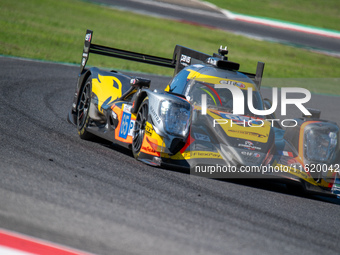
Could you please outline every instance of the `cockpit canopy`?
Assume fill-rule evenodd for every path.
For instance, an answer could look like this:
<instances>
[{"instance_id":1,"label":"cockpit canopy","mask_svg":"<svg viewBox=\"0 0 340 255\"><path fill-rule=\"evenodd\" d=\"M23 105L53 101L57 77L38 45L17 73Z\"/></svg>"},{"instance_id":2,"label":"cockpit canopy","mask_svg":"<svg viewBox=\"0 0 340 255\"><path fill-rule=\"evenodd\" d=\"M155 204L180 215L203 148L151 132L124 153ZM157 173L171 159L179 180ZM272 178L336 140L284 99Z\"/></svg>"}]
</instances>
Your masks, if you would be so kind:
<instances>
[{"instance_id":1,"label":"cockpit canopy","mask_svg":"<svg viewBox=\"0 0 340 255\"><path fill-rule=\"evenodd\" d=\"M227 88L219 88L218 84L225 84L235 86L241 90L244 98L244 110L245 115L253 115L250 111L248 105L248 88L251 88L252 92L252 100L254 108L260 110L264 109L262 98L255 85L249 78L244 75L237 72L229 71L221 71L214 68L208 67L201 65L197 65L192 67L183 69L182 71L177 74L170 84L169 92L183 95L194 107L195 105L202 106L202 95L206 95L206 103L208 108L221 110L229 112L233 112L233 100L234 100L232 92Z\"/></svg>"}]
</instances>

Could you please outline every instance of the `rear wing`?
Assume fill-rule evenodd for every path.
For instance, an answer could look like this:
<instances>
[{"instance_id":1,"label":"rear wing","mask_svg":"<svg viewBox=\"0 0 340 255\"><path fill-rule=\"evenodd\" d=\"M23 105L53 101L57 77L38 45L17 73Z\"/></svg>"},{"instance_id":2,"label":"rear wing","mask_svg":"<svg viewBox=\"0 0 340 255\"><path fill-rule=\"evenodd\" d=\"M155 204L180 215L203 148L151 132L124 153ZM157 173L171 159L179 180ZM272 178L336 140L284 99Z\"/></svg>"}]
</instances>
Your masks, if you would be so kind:
<instances>
[{"instance_id":1,"label":"rear wing","mask_svg":"<svg viewBox=\"0 0 340 255\"><path fill-rule=\"evenodd\" d=\"M206 61L211 59L210 63L215 62L219 62L232 69L238 70L239 64L231 62L226 60L227 58L223 56L215 54L213 56L185 47L178 45L175 48L172 59L164 58L140 53L94 44L92 43L93 31L88 29L86 33L80 70L80 74L83 72L89 57L89 54L92 53L112 57L160 66L174 69L176 74L188 65L208 63ZM264 66L264 63L258 62L256 74L241 72L254 81L258 88L260 89Z\"/></svg>"},{"instance_id":2,"label":"rear wing","mask_svg":"<svg viewBox=\"0 0 340 255\"><path fill-rule=\"evenodd\" d=\"M83 52L81 66L81 74L84 69L89 57L89 53L92 53L106 56L119 58L129 60L150 64L171 68L175 68L175 64L174 64L172 59L170 59L143 54L124 50L99 45L95 44L92 44L93 31L88 29L85 36L85 40Z\"/></svg>"}]
</instances>

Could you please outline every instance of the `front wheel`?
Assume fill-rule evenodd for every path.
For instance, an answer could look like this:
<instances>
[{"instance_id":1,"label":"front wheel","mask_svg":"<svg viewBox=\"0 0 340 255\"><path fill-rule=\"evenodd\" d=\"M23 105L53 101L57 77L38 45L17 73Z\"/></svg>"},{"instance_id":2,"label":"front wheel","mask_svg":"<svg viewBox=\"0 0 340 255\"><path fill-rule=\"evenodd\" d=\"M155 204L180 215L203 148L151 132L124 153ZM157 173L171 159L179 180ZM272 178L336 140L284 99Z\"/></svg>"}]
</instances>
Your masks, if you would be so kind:
<instances>
[{"instance_id":1,"label":"front wheel","mask_svg":"<svg viewBox=\"0 0 340 255\"><path fill-rule=\"evenodd\" d=\"M88 132L86 129L88 126L89 121L90 117L89 118L89 113L91 102L92 79L92 76L89 76L82 88L80 94L77 106L77 127L78 133L81 139L88 140L94 139L94 135Z\"/></svg>"},{"instance_id":2,"label":"front wheel","mask_svg":"<svg viewBox=\"0 0 340 255\"><path fill-rule=\"evenodd\" d=\"M145 129L146 123L148 119L148 98L145 98L138 110L135 123L133 132L132 151L135 158L138 158L141 149L145 134Z\"/></svg>"}]
</instances>

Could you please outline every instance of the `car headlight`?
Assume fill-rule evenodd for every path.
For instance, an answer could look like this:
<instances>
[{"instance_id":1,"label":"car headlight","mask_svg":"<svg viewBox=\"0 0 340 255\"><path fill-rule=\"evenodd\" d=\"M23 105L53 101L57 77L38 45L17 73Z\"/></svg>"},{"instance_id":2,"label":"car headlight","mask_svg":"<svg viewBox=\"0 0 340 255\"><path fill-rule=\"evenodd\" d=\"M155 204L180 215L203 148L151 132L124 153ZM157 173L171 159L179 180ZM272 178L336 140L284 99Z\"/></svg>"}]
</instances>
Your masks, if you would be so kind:
<instances>
[{"instance_id":1,"label":"car headlight","mask_svg":"<svg viewBox=\"0 0 340 255\"><path fill-rule=\"evenodd\" d=\"M315 124L310 125L308 129L306 130L304 135L305 145L305 155L308 160L326 162L330 161L336 149L338 141L338 129L332 125L325 125L325 123L321 126Z\"/></svg>"},{"instance_id":2,"label":"car headlight","mask_svg":"<svg viewBox=\"0 0 340 255\"><path fill-rule=\"evenodd\" d=\"M160 115L164 123L164 128L166 132L173 135L186 136L188 132L190 124L190 105L188 104L183 104L176 102L168 100L166 100L161 102L160 107Z\"/></svg>"}]
</instances>

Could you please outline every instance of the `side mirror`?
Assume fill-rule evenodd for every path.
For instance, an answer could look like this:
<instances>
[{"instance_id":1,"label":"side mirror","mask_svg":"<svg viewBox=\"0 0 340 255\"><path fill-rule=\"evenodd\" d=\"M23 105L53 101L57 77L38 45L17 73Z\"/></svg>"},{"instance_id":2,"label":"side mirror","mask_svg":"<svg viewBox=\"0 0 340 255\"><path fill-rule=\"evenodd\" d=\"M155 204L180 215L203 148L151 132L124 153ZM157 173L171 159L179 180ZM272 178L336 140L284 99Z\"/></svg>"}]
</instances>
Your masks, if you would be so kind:
<instances>
[{"instance_id":1,"label":"side mirror","mask_svg":"<svg viewBox=\"0 0 340 255\"><path fill-rule=\"evenodd\" d=\"M322 110L317 109L307 108L307 110L313 115L309 116L303 114L302 116L303 118L307 118L320 119L321 111Z\"/></svg>"},{"instance_id":2,"label":"side mirror","mask_svg":"<svg viewBox=\"0 0 340 255\"><path fill-rule=\"evenodd\" d=\"M148 88L150 87L151 80L143 78L134 78L130 80L130 85L137 88L143 88L141 87Z\"/></svg>"}]
</instances>

